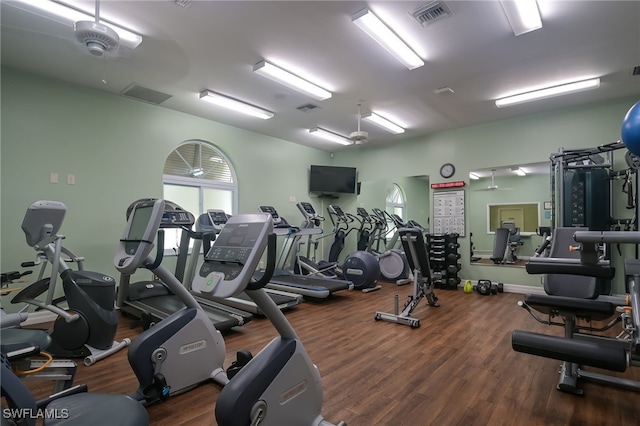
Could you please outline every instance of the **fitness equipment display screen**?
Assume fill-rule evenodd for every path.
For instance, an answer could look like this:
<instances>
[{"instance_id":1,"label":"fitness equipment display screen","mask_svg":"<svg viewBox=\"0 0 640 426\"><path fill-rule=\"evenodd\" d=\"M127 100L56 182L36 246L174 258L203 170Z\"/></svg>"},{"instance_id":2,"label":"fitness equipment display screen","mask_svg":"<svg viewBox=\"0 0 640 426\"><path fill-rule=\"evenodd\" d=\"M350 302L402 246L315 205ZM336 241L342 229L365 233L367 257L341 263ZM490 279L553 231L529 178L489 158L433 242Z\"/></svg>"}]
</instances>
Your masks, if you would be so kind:
<instances>
[{"instance_id":1,"label":"fitness equipment display screen","mask_svg":"<svg viewBox=\"0 0 640 426\"><path fill-rule=\"evenodd\" d=\"M153 205L145 205L143 206L139 206L134 209L133 216L131 220L131 225L128 234L125 239L129 241L139 241L143 240L144 235L150 220L153 209Z\"/></svg>"},{"instance_id":2,"label":"fitness equipment display screen","mask_svg":"<svg viewBox=\"0 0 640 426\"><path fill-rule=\"evenodd\" d=\"M211 224L218 226L226 224L227 220L227 217L226 213L222 210L208 210L207 213L208 217L211 222Z\"/></svg>"},{"instance_id":3,"label":"fitness equipment display screen","mask_svg":"<svg viewBox=\"0 0 640 426\"><path fill-rule=\"evenodd\" d=\"M119 271L125 273L133 273L142 263L152 249L155 238L155 234L159 227L165 205L164 200L158 199L159 200L148 201L137 204L129 217L124 233L117 250L114 260L114 264Z\"/></svg>"}]
</instances>

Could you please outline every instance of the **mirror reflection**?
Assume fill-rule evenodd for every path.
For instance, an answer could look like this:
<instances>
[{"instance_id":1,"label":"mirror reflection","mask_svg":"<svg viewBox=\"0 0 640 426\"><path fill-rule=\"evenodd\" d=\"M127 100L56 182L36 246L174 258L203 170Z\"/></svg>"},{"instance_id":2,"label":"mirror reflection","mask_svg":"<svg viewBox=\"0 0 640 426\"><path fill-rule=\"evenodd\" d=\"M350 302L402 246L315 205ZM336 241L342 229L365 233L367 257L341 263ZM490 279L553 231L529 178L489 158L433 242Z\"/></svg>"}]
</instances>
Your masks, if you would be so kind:
<instances>
[{"instance_id":1,"label":"mirror reflection","mask_svg":"<svg viewBox=\"0 0 640 426\"><path fill-rule=\"evenodd\" d=\"M543 238L536 233L540 227L551 226L551 197L550 166L549 162L541 162L475 170L470 173L470 181L468 193L468 227L470 231L473 248L472 264L506 264L524 266L524 259L532 255Z\"/></svg>"}]
</instances>

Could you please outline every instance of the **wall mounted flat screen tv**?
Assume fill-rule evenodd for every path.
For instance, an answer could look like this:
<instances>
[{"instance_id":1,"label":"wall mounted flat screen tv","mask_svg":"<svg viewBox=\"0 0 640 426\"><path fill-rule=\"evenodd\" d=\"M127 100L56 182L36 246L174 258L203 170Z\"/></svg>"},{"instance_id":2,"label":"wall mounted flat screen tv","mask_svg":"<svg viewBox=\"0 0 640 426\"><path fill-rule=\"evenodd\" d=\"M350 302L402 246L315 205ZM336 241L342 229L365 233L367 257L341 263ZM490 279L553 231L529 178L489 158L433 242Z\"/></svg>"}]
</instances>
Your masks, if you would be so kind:
<instances>
[{"instance_id":1,"label":"wall mounted flat screen tv","mask_svg":"<svg viewBox=\"0 0 640 426\"><path fill-rule=\"evenodd\" d=\"M324 166L311 165L309 179L309 192L322 193L343 193L356 194L356 189L357 178L356 168L350 167Z\"/></svg>"}]
</instances>

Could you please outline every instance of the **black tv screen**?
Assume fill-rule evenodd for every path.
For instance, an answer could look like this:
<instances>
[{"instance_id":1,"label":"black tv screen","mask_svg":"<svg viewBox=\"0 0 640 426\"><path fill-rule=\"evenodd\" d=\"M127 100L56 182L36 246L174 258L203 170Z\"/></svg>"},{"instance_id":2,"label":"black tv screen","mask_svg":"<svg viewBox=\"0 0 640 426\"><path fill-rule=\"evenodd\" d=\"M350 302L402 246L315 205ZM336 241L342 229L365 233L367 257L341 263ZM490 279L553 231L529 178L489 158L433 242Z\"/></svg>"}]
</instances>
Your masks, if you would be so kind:
<instances>
[{"instance_id":1,"label":"black tv screen","mask_svg":"<svg viewBox=\"0 0 640 426\"><path fill-rule=\"evenodd\" d=\"M356 190L356 168L350 167L324 166L311 165L310 169L309 184L309 191L319 193L344 193L355 194Z\"/></svg>"}]
</instances>

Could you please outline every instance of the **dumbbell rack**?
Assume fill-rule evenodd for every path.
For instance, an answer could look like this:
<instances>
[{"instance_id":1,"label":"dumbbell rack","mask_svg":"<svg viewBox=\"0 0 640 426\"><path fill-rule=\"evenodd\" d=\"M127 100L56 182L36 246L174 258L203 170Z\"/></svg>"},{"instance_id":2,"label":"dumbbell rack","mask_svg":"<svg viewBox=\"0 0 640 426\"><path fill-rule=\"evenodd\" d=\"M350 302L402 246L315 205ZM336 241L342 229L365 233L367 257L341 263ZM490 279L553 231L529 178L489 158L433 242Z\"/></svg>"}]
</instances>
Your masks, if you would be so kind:
<instances>
[{"instance_id":1,"label":"dumbbell rack","mask_svg":"<svg viewBox=\"0 0 640 426\"><path fill-rule=\"evenodd\" d=\"M461 256L458 251L460 245L458 242L459 234L455 233L440 235L427 234L427 240L429 255L430 265L434 279L434 283L436 288L456 290L461 280L459 273L461 266L459 260Z\"/></svg>"}]
</instances>

